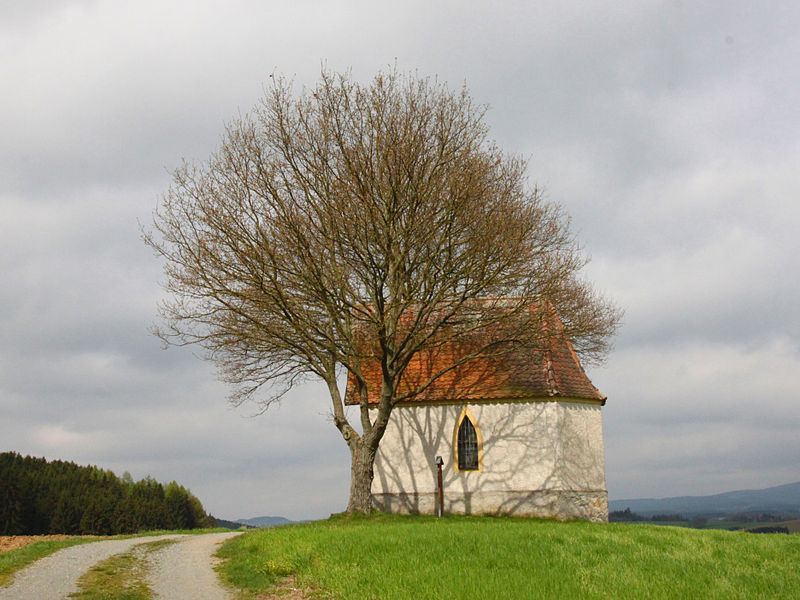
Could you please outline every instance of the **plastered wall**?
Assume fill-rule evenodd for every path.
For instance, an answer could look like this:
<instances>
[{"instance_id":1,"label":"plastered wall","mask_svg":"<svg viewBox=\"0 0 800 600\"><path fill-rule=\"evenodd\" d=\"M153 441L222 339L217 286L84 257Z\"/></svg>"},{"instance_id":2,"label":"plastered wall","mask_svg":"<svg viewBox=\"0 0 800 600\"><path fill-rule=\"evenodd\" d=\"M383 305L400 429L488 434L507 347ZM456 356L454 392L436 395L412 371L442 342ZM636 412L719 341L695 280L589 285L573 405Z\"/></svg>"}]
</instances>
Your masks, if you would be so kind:
<instances>
[{"instance_id":1,"label":"plastered wall","mask_svg":"<svg viewBox=\"0 0 800 600\"><path fill-rule=\"evenodd\" d=\"M449 511L464 513L505 513L605 520L607 515L601 407L595 404L564 401L517 402L467 404L401 405L394 410L378 454L372 491L377 508L393 512L433 512L436 492L436 473L435 456L444 458L443 478L446 504ZM480 470L459 472L455 455L455 428L465 410L477 429L481 442Z\"/></svg>"}]
</instances>

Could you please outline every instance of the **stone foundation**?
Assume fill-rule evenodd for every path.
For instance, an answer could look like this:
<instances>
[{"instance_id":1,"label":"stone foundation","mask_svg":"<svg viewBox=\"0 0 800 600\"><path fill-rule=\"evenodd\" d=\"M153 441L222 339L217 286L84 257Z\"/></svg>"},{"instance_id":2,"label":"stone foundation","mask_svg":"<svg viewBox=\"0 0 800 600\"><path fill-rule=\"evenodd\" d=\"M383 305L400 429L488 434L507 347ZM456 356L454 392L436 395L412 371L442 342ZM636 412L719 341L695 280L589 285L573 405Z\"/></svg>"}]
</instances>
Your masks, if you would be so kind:
<instances>
[{"instance_id":1,"label":"stone foundation","mask_svg":"<svg viewBox=\"0 0 800 600\"><path fill-rule=\"evenodd\" d=\"M465 492L444 492L444 508L446 514L487 515L504 515L555 518L562 520L574 519L605 523L608 519L608 502L606 490L584 491L558 490L536 490L534 491L511 491L495 492L487 491ZM380 493L372 495L373 505L380 511L399 514L435 514L437 497L435 493Z\"/></svg>"}]
</instances>

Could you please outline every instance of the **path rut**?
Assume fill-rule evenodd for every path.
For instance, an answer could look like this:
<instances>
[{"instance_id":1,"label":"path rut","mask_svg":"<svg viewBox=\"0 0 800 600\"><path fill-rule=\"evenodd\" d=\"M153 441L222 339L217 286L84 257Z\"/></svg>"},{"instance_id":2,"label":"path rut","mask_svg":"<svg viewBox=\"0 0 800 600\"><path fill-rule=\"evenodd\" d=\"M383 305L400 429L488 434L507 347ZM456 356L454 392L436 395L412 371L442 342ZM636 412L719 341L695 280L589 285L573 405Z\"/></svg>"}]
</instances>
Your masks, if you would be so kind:
<instances>
[{"instance_id":1,"label":"path rut","mask_svg":"<svg viewBox=\"0 0 800 600\"><path fill-rule=\"evenodd\" d=\"M148 581L156 599L165 600L228 600L232 594L222 586L213 567L216 561L214 554L223 541L240 534L240 532L221 533L190 536L178 543L166 546L150 555L151 566Z\"/></svg>"}]
</instances>

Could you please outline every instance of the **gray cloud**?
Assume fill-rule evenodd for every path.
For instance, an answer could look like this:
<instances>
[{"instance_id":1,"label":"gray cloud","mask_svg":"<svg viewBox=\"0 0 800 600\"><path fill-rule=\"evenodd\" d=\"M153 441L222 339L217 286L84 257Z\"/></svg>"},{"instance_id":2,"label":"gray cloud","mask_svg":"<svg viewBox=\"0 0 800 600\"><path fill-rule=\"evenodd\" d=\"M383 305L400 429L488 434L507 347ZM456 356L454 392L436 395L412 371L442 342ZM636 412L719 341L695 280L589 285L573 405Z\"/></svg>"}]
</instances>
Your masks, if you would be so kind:
<instances>
[{"instance_id":1,"label":"gray cloud","mask_svg":"<svg viewBox=\"0 0 800 600\"><path fill-rule=\"evenodd\" d=\"M0 3L0 82L0 274L0 439L5 449L93 463L122 472L180 480L194 489L213 513L229 518L274 513L296 518L324 516L346 504L348 452L328 420L325 394L317 385L304 386L262 417L246 418L255 408L231 409L212 366L183 349L162 350L146 329L154 320L161 266L139 239L139 222L146 223L182 157L203 160L213 152L227 121L254 105L272 70L294 77L298 86L313 84L323 63L364 80L392 63L458 86L466 80L476 101L488 103L492 135L508 151L530 157L531 178L568 209L580 238L594 258L586 275L626 309L626 321L607 364L590 374L610 399L605 413L608 484L612 497L702 493L780 483L798 478L791 459L800 453L797 373L800 369L800 313L798 273L800 87L793 78L800 10L793 6L756 7L747 3L629 2L615 5L555 2L482 4L416 2L384 6L363 3L68 2Z\"/></svg>"}]
</instances>

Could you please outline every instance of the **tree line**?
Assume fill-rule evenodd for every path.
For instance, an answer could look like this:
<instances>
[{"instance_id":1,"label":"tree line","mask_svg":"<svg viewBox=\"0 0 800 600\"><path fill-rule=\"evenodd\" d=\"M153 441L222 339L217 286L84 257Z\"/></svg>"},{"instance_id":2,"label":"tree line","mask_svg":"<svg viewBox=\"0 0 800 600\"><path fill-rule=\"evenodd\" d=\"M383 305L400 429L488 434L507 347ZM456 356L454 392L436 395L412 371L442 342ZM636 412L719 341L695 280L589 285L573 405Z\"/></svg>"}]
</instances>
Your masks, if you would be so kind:
<instances>
[{"instance_id":1,"label":"tree line","mask_svg":"<svg viewBox=\"0 0 800 600\"><path fill-rule=\"evenodd\" d=\"M676 513L655 514L650 516L644 516L631 511L627 506L626 509L618 511L611 511L609 514L609 521L614 522L643 522L666 523L677 523L684 522L689 526L693 528L704 528L708 521L708 516L698 515L689 517Z\"/></svg>"},{"instance_id":2,"label":"tree line","mask_svg":"<svg viewBox=\"0 0 800 600\"><path fill-rule=\"evenodd\" d=\"M29 535L54 533L108 535L158 529L191 529L200 527L213 526L213 518L207 515L199 499L188 490L174 481L165 485L149 477L136 482L127 471L122 477L94 466L81 466L71 462L23 456L15 452L0 453L0 535Z\"/></svg>"}]
</instances>

